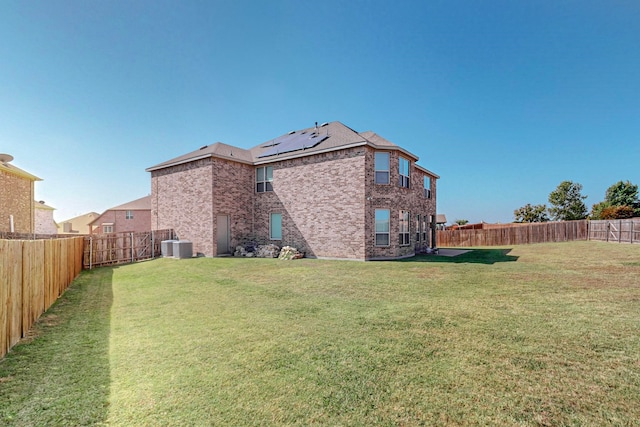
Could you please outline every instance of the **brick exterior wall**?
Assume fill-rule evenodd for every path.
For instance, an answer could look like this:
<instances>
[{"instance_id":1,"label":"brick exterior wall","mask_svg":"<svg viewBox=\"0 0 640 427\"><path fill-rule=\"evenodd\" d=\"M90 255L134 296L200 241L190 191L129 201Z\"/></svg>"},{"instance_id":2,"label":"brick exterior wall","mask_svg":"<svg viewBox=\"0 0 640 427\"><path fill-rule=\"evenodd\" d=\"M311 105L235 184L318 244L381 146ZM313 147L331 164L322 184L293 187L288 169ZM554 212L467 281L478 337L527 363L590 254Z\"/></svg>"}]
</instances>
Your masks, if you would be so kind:
<instances>
[{"instance_id":1,"label":"brick exterior wall","mask_svg":"<svg viewBox=\"0 0 640 427\"><path fill-rule=\"evenodd\" d=\"M0 231L10 231L10 215L13 215L14 223L14 231L17 233L34 233L34 181L9 173L0 170Z\"/></svg>"},{"instance_id":2,"label":"brick exterior wall","mask_svg":"<svg viewBox=\"0 0 640 427\"><path fill-rule=\"evenodd\" d=\"M237 246L253 242L260 244L274 243L280 246L290 245L305 253L308 257L354 259L360 260L398 258L412 255L430 242L416 241L415 215L431 217L436 215L436 179L432 176L431 185L432 198L425 198L423 183L425 172L417 168L411 158L410 189L399 187L398 156L403 154L396 150L390 150L390 183L385 185L374 184L374 149L367 145L255 166L213 157L152 171L152 205L151 216L153 229L173 228L180 239L193 241L194 252L209 256L218 255L217 240L217 215L228 215L230 222L230 252ZM375 247L375 209L390 209L390 246ZM273 166L273 191L257 193L255 179L257 167ZM410 211L410 245L399 246L398 219L400 210ZM282 240L270 241L270 213L282 213Z\"/></svg>"},{"instance_id":3,"label":"brick exterior wall","mask_svg":"<svg viewBox=\"0 0 640 427\"><path fill-rule=\"evenodd\" d=\"M42 208L38 207L38 203L35 203L35 233L40 234L57 234L58 232L57 227L53 218L53 209L46 208Z\"/></svg>"},{"instance_id":4,"label":"brick exterior wall","mask_svg":"<svg viewBox=\"0 0 640 427\"><path fill-rule=\"evenodd\" d=\"M255 228L259 243L269 243L269 221L271 213L282 213L283 241L274 241L278 246L290 245L312 257L331 258L363 259L365 255L365 207L364 203L365 191L365 148L359 147L273 163L273 192L256 193Z\"/></svg>"},{"instance_id":5,"label":"brick exterior wall","mask_svg":"<svg viewBox=\"0 0 640 427\"><path fill-rule=\"evenodd\" d=\"M406 257L415 254L416 250L420 250L431 244L430 240L417 242L416 237L415 221L416 215L431 217L436 215L436 200L435 196L436 184L435 176L431 180L431 198L426 198L424 194L424 172L415 167L415 162L398 151L389 151L390 165L390 175L389 184L375 184L375 167L374 158L376 150L367 146L367 169L366 174L367 192L366 244L367 250L366 259L378 259ZM375 247L375 209L388 209L390 213L390 246ZM399 215L402 210L410 212L409 231L410 245L399 246ZM411 160L409 188L399 187L399 156ZM427 238L430 239L431 233L427 231Z\"/></svg>"},{"instance_id":6,"label":"brick exterior wall","mask_svg":"<svg viewBox=\"0 0 640 427\"><path fill-rule=\"evenodd\" d=\"M226 215L229 219L229 245L231 252L236 245L243 244L253 239L253 183L255 170L253 166L217 158L208 158L152 172L152 195L151 224L153 229L161 229L170 228L174 229L179 239L190 240L193 244L193 251L207 256L214 256L219 254L217 242L217 215Z\"/></svg>"},{"instance_id":7,"label":"brick exterior wall","mask_svg":"<svg viewBox=\"0 0 640 427\"><path fill-rule=\"evenodd\" d=\"M254 234L253 225L253 217L254 203L253 205L255 166L212 157L213 173L213 183L212 187L213 201L212 209L213 213L213 242L214 246L213 255L219 254L223 251L218 249L217 240L218 233L217 224L217 216L222 215L229 216L229 247L232 254L237 245L242 245L253 239Z\"/></svg>"},{"instance_id":8,"label":"brick exterior wall","mask_svg":"<svg viewBox=\"0 0 640 427\"><path fill-rule=\"evenodd\" d=\"M212 191L213 169L211 159L207 158L152 172L151 225L152 229L173 229L179 239L192 241L194 254L200 253L210 256L215 255L214 247L213 222L213 196Z\"/></svg>"},{"instance_id":9,"label":"brick exterior wall","mask_svg":"<svg viewBox=\"0 0 640 427\"><path fill-rule=\"evenodd\" d=\"M127 210L108 210L100 216L99 221L93 224L92 234L99 234L103 233L103 224L108 223L113 225L113 233L132 232L143 232L151 230L151 212L148 210L130 210L134 217L127 220Z\"/></svg>"}]
</instances>

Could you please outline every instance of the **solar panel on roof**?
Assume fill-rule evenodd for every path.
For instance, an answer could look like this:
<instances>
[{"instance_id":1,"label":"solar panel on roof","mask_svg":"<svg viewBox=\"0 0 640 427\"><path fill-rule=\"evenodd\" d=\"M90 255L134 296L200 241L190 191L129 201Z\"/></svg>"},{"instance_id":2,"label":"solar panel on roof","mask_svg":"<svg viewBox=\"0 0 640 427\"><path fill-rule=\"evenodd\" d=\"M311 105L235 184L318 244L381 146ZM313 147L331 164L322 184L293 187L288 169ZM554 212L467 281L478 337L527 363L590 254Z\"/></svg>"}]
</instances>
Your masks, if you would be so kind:
<instances>
[{"instance_id":1,"label":"solar panel on roof","mask_svg":"<svg viewBox=\"0 0 640 427\"><path fill-rule=\"evenodd\" d=\"M260 158L311 148L328 138L328 135L320 135L314 132L310 133L306 132L298 133L294 132L280 137L274 140L270 149L258 156Z\"/></svg>"}]
</instances>

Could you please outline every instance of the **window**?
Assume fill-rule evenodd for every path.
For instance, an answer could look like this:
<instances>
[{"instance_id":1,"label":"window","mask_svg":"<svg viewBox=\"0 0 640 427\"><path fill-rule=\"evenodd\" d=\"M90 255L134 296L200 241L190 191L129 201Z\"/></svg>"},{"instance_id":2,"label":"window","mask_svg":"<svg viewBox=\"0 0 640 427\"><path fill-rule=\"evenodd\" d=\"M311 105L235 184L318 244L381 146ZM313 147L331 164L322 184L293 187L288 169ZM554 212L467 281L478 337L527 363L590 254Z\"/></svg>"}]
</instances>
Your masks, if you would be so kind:
<instances>
[{"instance_id":1,"label":"window","mask_svg":"<svg viewBox=\"0 0 640 427\"><path fill-rule=\"evenodd\" d=\"M107 225L103 225L103 233L113 233L113 225L111 224Z\"/></svg>"},{"instance_id":2,"label":"window","mask_svg":"<svg viewBox=\"0 0 640 427\"><path fill-rule=\"evenodd\" d=\"M427 222L427 215L423 215L422 222L422 233L423 237L422 238L423 242L427 243L427 235L428 231Z\"/></svg>"},{"instance_id":3,"label":"window","mask_svg":"<svg viewBox=\"0 0 640 427\"><path fill-rule=\"evenodd\" d=\"M425 198L431 198L431 179L430 177L425 175L424 178L424 194Z\"/></svg>"},{"instance_id":4,"label":"window","mask_svg":"<svg viewBox=\"0 0 640 427\"><path fill-rule=\"evenodd\" d=\"M399 245L404 246L409 245L410 241L409 226L410 216L408 211L400 211L399 216Z\"/></svg>"},{"instance_id":5,"label":"window","mask_svg":"<svg viewBox=\"0 0 640 427\"><path fill-rule=\"evenodd\" d=\"M282 213L270 213L270 240L282 240Z\"/></svg>"},{"instance_id":6,"label":"window","mask_svg":"<svg viewBox=\"0 0 640 427\"><path fill-rule=\"evenodd\" d=\"M415 228L416 236L416 243L419 243L421 239L421 219L419 214L417 215L416 216Z\"/></svg>"},{"instance_id":7,"label":"window","mask_svg":"<svg viewBox=\"0 0 640 427\"><path fill-rule=\"evenodd\" d=\"M265 167L258 167L256 170L256 191L260 193L260 192L273 191L272 183L273 179L273 166L267 166Z\"/></svg>"},{"instance_id":8,"label":"window","mask_svg":"<svg viewBox=\"0 0 640 427\"><path fill-rule=\"evenodd\" d=\"M402 187L409 188L409 173L410 161L400 156L399 161L399 186Z\"/></svg>"},{"instance_id":9,"label":"window","mask_svg":"<svg viewBox=\"0 0 640 427\"><path fill-rule=\"evenodd\" d=\"M375 152L375 184L389 184L389 152Z\"/></svg>"},{"instance_id":10,"label":"window","mask_svg":"<svg viewBox=\"0 0 640 427\"><path fill-rule=\"evenodd\" d=\"M129 210L127 210L125 216L126 219L128 220L133 219L133 211Z\"/></svg>"},{"instance_id":11,"label":"window","mask_svg":"<svg viewBox=\"0 0 640 427\"><path fill-rule=\"evenodd\" d=\"M375 246L389 246L390 220L390 211L387 209L375 209Z\"/></svg>"}]
</instances>

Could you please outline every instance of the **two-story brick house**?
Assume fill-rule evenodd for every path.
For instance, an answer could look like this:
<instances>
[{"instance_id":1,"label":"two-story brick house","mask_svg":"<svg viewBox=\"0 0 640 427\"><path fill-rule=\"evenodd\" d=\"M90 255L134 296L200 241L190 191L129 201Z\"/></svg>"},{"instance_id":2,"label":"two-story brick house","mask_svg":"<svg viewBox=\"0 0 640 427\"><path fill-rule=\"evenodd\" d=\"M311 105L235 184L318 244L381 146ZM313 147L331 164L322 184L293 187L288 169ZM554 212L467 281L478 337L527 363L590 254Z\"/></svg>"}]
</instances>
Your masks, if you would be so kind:
<instances>
[{"instance_id":1,"label":"two-story brick house","mask_svg":"<svg viewBox=\"0 0 640 427\"><path fill-rule=\"evenodd\" d=\"M21 169L10 163L14 158L6 154L0 154L0 231L22 233L33 233L35 229L35 214L34 210L35 182L41 179Z\"/></svg>"},{"instance_id":2,"label":"two-story brick house","mask_svg":"<svg viewBox=\"0 0 640 427\"><path fill-rule=\"evenodd\" d=\"M151 230L151 196L146 196L109 209L100 215L88 224L90 234L120 233L125 232L147 232Z\"/></svg>"},{"instance_id":3,"label":"two-story brick house","mask_svg":"<svg viewBox=\"0 0 640 427\"><path fill-rule=\"evenodd\" d=\"M286 134L247 150L218 142L147 169L152 175L151 213L153 229L173 228L181 239L191 240L195 252L210 256L230 253L235 246L251 242L293 246L310 257L368 260L401 258L414 255L417 250L435 246L436 185L437 175L416 164L418 157L370 131L359 133L337 121Z\"/></svg>"}]
</instances>

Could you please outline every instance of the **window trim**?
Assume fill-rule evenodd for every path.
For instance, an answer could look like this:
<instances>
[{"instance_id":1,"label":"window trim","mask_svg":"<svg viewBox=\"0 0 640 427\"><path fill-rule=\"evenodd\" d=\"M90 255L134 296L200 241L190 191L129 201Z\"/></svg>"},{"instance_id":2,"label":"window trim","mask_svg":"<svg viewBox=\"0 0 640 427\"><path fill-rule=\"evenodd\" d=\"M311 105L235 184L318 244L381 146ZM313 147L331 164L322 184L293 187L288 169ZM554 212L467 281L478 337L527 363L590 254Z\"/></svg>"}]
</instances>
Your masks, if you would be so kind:
<instances>
[{"instance_id":1,"label":"window trim","mask_svg":"<svg viewBox=\"0 0 640 427\"><path fill-rule=\"evenodd\" d=\"M256 193L261 193L273 191L273 166L261 166L256 168L255 183L256 183L255 188ZM262 175L262 177L259 176Z\"/></svg>"},{"instance_id":2,"label":"window trim","mask_svg":"<svg viewBox=\"0 0 640 427\"><path fill-rule=\"evenodd\" d=\"M399 156L398 170L399 174L399 186L403 188L410 188L410 177L411 161L401 156ZM406 165L406 176L403 172L403 165Z\"/></svg>"},{"instance_id":3,"label":"window trim","mask_svg":"<svg viewBox=\"0 0 640 427\"><path fill-rule=\"evenodd\" d=\"M424 187L424 194L425 198L430 199L432 198L431 185L431 179L428 175L424 175L423 183Z\"/></svg>"},{"instance_id":4,"label":"window trim","mask_svg":"<svg viewBox=\"0 0 640 427\"><path fill-rule=\"evenodd\" d=\"M269 232L270 240L281 241L282 241L283 228L282 225L282 213L275 212L271 212L269 216ZM274 216L280 217L279 218L279 229L280 233L279 236L274 235Z\"/></svg>"},{"instance_id":5,"label":"window trim","mask_svg":"<svg viewBox=\"0 0 640 427\"><path fill-rule=\"evenodd\" d=\"M386 151L376 151L374 154L374 183L381 185L388 185L390 182L390 153ZM378 160L378 156L386 156L386 169L379 169ZM386 174L386 181L380 181L379 183L378 176L380 174Z\"/></svg>"},{"instance_id":6,"label":"window trim","mask_svg":"<svg viewBox=\"0 0 640 427\"><path fill-rule=\"evenodd\" d=\"M400 210L399 213L399 221L398 228L399 242L399 246L406 246L410 245L410 222L411 220L410 211Z\"/></svg>"},{"instance_id":7,"label":"window trim","mask_svg":"<svg viewBox=\"0 0 640 427\"><path fill-rule=\"evenodd\" d=\"M391 213L390 209L375 209L374 216L374 247L390 247L390 231ZM378 226L381 221L386 221L386 231L378 231ZM386 235L386 244L379 244L378 236L383 236ZM381 213L386 212L386 219L378 219L378 215L379 211Z\"/></svg>"}]
</instances>

